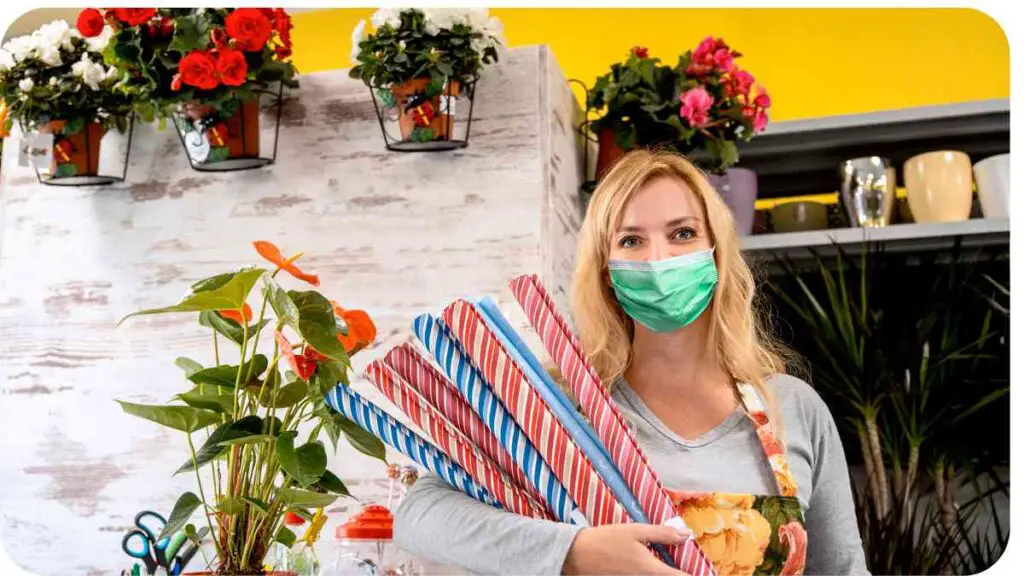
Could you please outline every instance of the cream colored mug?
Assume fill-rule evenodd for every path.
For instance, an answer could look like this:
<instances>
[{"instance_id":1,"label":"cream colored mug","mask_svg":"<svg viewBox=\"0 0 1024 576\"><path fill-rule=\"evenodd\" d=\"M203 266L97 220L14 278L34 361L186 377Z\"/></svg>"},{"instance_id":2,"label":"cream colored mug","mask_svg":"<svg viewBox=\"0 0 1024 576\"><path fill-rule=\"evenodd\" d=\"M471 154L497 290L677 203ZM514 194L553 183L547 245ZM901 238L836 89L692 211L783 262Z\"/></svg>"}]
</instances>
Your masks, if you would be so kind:
<instances>
[{"instance_id":1,"label":"cream colored mug","mask_svg":"<svg viewBox=\"0 0 1024 576\"><path fill-rule=\"evenodd\" d=\"M969 155L958 151L937 151L918 155L911 158L904 163L904 178L909 206L916 223L963 221L969 219L972 203L972 168Z\"/></svg>"}]
</instances>

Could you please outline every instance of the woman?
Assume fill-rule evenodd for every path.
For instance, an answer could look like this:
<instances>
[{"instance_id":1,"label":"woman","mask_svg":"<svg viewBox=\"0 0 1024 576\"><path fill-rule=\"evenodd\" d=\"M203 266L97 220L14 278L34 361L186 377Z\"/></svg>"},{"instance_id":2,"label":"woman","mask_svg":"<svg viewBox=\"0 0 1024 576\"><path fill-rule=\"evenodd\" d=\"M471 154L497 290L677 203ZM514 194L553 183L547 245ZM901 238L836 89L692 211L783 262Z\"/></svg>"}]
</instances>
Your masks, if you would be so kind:
<instances>
[{"instance_id":1,"label":"woman","mask_svg":"<svg viewBox=\"0 0 1024 576\"><path fill-rule=\"evenodd\" d=\"M626 155L606 174L594 194L580 234L571 306L580 340L684 519L721 576L760 574L865 574L866 570L842 445L829 410L809 385L784 373L781 350L762 329L753 307L754 280L740 252L731 213L700 171L678 155L637 151ZM684 536L670 527L629 524L585 528L516 516L488 507L428 476L417 482L396 513L395 540L400 547L429 559L479 573L524 574L680 574L654 558L645 543L677 544Z\"/></svg>"}]
</instances>

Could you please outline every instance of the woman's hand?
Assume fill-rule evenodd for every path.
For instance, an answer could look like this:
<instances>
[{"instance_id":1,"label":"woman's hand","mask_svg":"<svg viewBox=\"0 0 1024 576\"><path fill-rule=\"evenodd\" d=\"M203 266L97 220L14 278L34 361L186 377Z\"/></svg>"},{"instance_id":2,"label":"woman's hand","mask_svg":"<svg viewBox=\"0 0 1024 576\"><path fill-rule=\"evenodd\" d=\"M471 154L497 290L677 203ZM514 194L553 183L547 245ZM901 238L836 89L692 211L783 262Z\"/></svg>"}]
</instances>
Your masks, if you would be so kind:
<instances>
[{"instance_id":1,"label":"woman's hand","mask_svg":"<svg viewBox=\"0 0 1024 576\"><path fill-rule=\"evenodd\" d=\"M679 576L683 573L665 564L647 548L647 543L658 543L670 546L682 544L687 536L673 527L630 523L585 528L578 533L567 555L563 568L563 574L573 575L618 574L668 575Z\"/></svg>"}]
</instances>

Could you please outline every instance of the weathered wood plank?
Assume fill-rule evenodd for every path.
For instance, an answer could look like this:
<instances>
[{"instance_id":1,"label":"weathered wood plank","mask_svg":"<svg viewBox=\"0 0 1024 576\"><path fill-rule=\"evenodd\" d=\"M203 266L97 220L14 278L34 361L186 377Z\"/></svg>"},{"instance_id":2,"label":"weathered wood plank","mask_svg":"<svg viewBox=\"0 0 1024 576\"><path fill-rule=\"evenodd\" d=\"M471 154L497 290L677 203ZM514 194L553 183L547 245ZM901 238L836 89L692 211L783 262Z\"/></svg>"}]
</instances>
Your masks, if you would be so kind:
<instances>
[{"instance_id":1,"label":"weathered wood plank","mask_svg":"<svg viewBox=\"0 0 1024 576\"><path fill-rule=\"evenodd\" d=\"M135 512L147 507L167 512L180 492L193 486L193 477L169 475L188 455L181 436L123 414L113 399L161 403L185 387L171 360L181 354L212 363L210 337L190 315L137 318L116 329L117 319L131 311L176 301L192 281L258 260L250 245L254 239L272 240L288 252L304 250L303 266L321 275L321 291L346 305L369 310L382 334L376 347L358 357L357 369L408 336L414 315L439 308L453 297L488 294L497 298L519 326L525 323L505 285L517 273L540 272L558 294L563 294L578 216L572 209L579 177L571 126L578 109L548 49L534 47L511 50L503 63L487 71L479 85L469 149L437 154L387 153L367 90L340 71L307 76L284 108L277 165L260 171L219 174L192 172L174 131L138 126L126 184L102 188L61 188L38 185L30 168L18 165L17 144L5 146L0 194L0 420L4 427L0 442L0 539L15 562L40 574L112 573L131 564L118 548ZM361 500L381 499L386 490L382 466L342 445L329 464ZM358 504L350 501L332 507L321 557L332 560L333 526ZM355 386L380 401L364 382Z\"/></svg>"}]
</instances>

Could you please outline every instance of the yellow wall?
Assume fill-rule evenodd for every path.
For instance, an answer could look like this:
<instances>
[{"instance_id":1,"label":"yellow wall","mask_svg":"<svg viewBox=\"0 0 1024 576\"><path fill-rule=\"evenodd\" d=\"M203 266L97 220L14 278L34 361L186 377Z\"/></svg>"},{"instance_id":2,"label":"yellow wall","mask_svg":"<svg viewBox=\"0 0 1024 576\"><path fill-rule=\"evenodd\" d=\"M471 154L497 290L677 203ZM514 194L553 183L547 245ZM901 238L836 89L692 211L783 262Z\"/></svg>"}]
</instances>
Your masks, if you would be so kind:
<instances>
[{"instance_id":1,"label":"yellow wall","mask_svg":"<svg viewBox=\"0 0 1024 576\"><path fill-rule=\"evenodd\" d=\"M491 14L503 20L508 45L549 44L568 77L580 79L589 84L634 45L646 45L654 55L673 65L680 53L710 34L722 37L745 56L738 62L767 86L773 99L772 120L784 120L996 98L1009 97L1009 47L1000 25L986 15L970 9L493 9ZM359 18L368 18L373 9L336 9L295 14L295 62L303 73L350 66L350 34Z\"/></svg>"}]
</instances>

